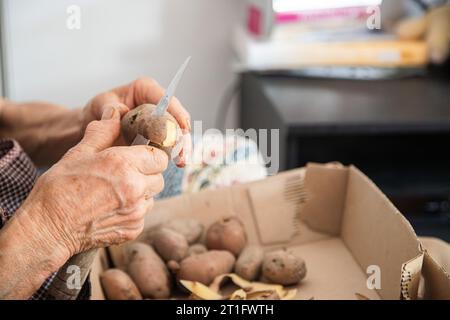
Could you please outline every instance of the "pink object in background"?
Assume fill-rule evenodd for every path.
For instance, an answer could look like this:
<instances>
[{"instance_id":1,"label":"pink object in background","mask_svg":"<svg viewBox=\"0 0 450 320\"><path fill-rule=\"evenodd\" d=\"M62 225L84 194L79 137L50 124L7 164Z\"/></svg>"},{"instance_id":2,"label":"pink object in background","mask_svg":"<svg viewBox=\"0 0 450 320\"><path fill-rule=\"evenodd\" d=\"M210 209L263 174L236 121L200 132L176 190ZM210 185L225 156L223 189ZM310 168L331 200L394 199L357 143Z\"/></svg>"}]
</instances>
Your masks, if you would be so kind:
<instances>
[{"instance_id":1,"label":"pink object in background","mask_svg":"<svg viewBox=\"0 0 450 320\"><path fill-rule=\"evenodd\" d=\"M247 20L247 27L249 32L259 37L262 33L262 25L263 21L262 17L263 15L260 9L252 5L248 7Z\"/></svg>"},{"instance_id":2,"label":"pink object in background","mask_svg":"<svg viewBox=\"0 0 450 320\"><path fill-rule=\"evenodd\" d=\"M316 10L311 10L300 12L284 12L276 14L276 23L280 24L302 22L315 22L323 20L336 19L366 19L369 15L366 7L351 7L347 8L336 8Z\"/></svg>"}]
</instances>

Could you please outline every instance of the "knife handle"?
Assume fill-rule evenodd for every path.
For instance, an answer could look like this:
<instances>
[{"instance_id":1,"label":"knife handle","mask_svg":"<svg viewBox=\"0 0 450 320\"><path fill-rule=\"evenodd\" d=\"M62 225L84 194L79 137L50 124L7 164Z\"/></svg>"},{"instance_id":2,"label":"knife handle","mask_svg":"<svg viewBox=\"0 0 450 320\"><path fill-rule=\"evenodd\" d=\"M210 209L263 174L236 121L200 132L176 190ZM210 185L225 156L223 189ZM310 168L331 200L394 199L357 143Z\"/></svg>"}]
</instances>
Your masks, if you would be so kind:
<instances>
[{"instance_id":1,"label":"knife handle","mask_svg":"<svg viewBox=\"0 0 450 320\"><path fill-rule=\"evenodd\" d=\"M50 300L76 300L89 274L92 264L99 249L92 249L78 254L70 258L58 271L47 293L47 298Z\"/></svg>"}]
</instances>

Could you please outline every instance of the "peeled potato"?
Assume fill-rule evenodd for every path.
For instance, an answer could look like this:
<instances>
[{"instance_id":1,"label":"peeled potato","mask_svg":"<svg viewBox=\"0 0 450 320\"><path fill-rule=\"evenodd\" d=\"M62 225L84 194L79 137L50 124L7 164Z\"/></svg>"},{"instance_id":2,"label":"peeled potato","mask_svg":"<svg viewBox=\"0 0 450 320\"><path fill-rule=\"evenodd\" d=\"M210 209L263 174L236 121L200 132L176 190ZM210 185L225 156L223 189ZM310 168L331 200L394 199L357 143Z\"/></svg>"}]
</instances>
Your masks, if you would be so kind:
<instances>
[{"instance_id":1,"label":"peeled potato","mask_svg":"<svg viewBox=\"0 0 450 320\"><path fill-rule=\"evenodd\" d=\"M156 106L151 104L145 104L129 111L123 118L121 122L121 131L126 143L131 144L134 140L137 134L139 134L150 141L150 145L154 146L164 151L172 158L178 154L178 150L181 146L182 135L181 130L175 118L167 112L161 116L155 116L154 113Z\"/></svg>"}]
</instances>

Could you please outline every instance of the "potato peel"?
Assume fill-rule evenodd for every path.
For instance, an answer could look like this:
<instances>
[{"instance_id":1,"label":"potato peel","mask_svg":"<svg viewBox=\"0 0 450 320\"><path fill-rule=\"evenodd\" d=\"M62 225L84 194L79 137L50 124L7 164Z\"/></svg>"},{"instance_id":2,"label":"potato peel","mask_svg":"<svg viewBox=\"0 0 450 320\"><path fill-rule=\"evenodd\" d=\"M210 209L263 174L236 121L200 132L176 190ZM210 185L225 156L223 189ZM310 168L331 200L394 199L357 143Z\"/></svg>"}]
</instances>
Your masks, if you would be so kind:
<instances>
[{"instance_id":1,"label":"potato peel","mask_svg":"<svg viewBox=\"0 0 450 320\"><path fill-rule=\"evenodd\" d=\"M269 284L260 282L250 282L241 278L237 275L232 273L230 274L223 274L216 277L209 287L206 286L199 282L183 280L180 280L180 283L197 298L205 300L225 300L223 299L235 300L263 299L275 295L278 299L285 300L294 300L297 294L297 289L286 290L282 285ZM234 284L240 288L232 293L230 296L226 298L220 294L220 289L226 279L230 279Z\"/></svg>"},{"instance_id":2,"label":"potato peel","mask_svg":"<svg viewBox=\"0 0 450 320\"><path fill-rule=\"evenodd\" d=\"M286 292L286 295L281 298L281 300L294 300L297 294L297 289L291 289Z\"/></svg>"},{"instance_id":3,"label":"potato peel","mask_svg":"<svg viewBox=\"0 0 450 320\"><path fill-rule=\"evenodd\" d=\"M243 289L239 289L237 290L231 294L229 300L247 300L247 294Z\"/></svg>"},{"instance_id":4,"label":"potato peel","mask_svg":"<svg viewBox=\"0 0 450 320\"><path fill-rule=\"evenodd\" d=\"M247 296L248 300L280 300L280 296L278 295L276 291L272 290L267 290L265 291L257 291L249 293L248 294Z\"/></svg>"},{"instance_id":5,"label":"potato peel","mask_svg":"<svg viewBox=\"0 0 450 320\"><path fill-rule=\"evenodd\" d=\"M180 280L180 283L189 291L195 296L203 300L223 300L223 296L216 292L199 282L184 280Z\"/></svg>"}]
</instances>

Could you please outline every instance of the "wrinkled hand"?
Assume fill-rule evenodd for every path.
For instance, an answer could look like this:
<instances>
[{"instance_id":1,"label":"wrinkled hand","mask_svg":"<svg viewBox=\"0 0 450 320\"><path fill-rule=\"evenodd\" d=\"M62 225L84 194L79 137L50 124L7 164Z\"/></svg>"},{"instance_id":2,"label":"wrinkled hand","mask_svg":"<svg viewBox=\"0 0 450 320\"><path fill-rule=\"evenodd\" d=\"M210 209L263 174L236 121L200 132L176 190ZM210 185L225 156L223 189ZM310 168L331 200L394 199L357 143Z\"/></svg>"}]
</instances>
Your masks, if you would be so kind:
<instances>
[{"instance_id":1,"label":"wrinkled hand","mask_svg":"<svg viewBox=\"0 0 450 320\"><path fill-rule=\"evenodd\" d=\"M157 104L162 96L164 95L165 91L155 80L148 78L140 78L127 85L113 89L107 92L102 93L93 98L83 110L83 122L85 127L92 121L100 119L106 107L115 106L122 116L131 109L146 103ZM174 116L183 132L184 138L183 143L183 147L178 158L174 160L179 167L185 166L191 153L191 138L190 134L191 130L191 119L189 114L182 105L175 96L171 101L167 111ZM117 144L124 145L123 141L117 141Z\"/></svg>"},{"instance_id":2,"label":"wrinkled hand","mask_svg":"<svg viewBox=\"0 0 450 320\"><path fill-rule=\"evenodd\" d=\"M149 146L113 147L114 141L118 138L120 131L120 112L115 108L104 109L102 121L92 121L87 127L84 137L80 143L71 149L61 160L42 176L38 180L34 188L21 208L22 214L30 213L23 221L31 221L31 225L35 226L33 231L41 235L45 243L54 247L55 255L60 255L62 262L77 253L90 249L112 245L135 239L143 230L145 213L153 206L153 197L163 189L164 182L161 173L166 169L168 161L167 155L162 151Z\"/></svg>"}]
</instances>

